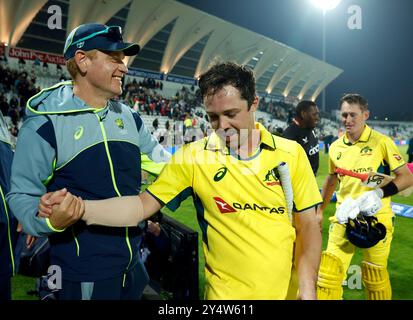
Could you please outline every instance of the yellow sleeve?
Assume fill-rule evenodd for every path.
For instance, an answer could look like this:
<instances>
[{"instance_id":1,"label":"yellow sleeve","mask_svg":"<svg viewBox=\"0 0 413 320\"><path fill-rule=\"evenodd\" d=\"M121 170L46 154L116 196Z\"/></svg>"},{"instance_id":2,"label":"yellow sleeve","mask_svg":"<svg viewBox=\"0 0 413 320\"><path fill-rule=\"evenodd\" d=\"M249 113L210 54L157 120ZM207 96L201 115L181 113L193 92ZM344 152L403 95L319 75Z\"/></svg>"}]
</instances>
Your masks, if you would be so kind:
<instances>
[{"instance_id":1,"label":"yellow sleeve","mask_svg":"<svg viewBox=\"0 0 413 320\"><path fill-rule=\"evenodd\" d=\"M389 165L390 169L390 171L393 171L398 168L405 164L405 162L400 152L395 144L389 137L385 137L382 141L382 145L384 158L383 160Z\"/></svg>"},{"instance_id":2,"label":"yellow sleeve","mask_svg":"<svg viewBox=\"0 0 413 320\"><path fill-rule=\"evenodd\" d=\"M329 152L328 163L328 174L332 175L333 173L334 175L336 167L335 165L331 158L330 154Z\"/></svg>"},{"instance_id":3,"label":"yellow sleeve","mask_svg":"<svg viewBox=\"0 0 413 320\"><path fill-rule=\"evenodd\" d=\"M314 175L309 161L307 157L303 148L297 142L297 155L294 160L295 160L295 167L293 164L292 185L294 196L294 202L295 210L299 212L305 210L314 206L322 202L321 195Z\"/></svg>"},{"instance_id":4,"label":"yellow sleeve","mask_svg":"<svg viewBox=\"0 0 413 320\"><path fill-rule=\"evenodd\" d=\"M179 206L182 201L192 194L193 170L193 164L191 150L191 144L183 146L176 152L165 166L158 178L146 190L161 202L165 204L171 210L175 211Z\"/></svg>"},{"instance_id":5,"label":"yellow sleeve","mask_svg":"<svg viewBox=\"0 0 413 320\"><path fill-rule=\"evenodd\" d=\"M158 176L164 167L165 166L165 162L160 162L158 163L153 161L145 154L141 153L141 169L155 176Z\"/></svg>"}]
</instances>

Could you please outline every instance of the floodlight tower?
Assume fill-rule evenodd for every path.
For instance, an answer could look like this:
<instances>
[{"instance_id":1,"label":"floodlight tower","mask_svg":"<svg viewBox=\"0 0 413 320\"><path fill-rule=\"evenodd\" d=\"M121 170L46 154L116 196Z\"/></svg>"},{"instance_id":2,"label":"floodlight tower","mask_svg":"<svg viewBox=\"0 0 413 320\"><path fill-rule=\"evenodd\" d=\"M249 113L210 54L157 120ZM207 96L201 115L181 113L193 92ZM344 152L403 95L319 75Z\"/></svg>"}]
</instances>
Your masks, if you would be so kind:
<instances>
[{"instance_id":1,"label":"floodlight tower","mask_svg":"<svg viewBox=\"0 0 413 320\"><path fill-rule=\"evenodd\" d=\"M322 30L322 59L325 63L326 61L326 12L332 10L337 7L341 0L311 0L311 3L315 6L321 9L322 9L323 13ZM326 108L326 97L325 90L326 92L325 88L322 92L322 105L321 107L324 112Z\"/></svg>"}]
</instances>

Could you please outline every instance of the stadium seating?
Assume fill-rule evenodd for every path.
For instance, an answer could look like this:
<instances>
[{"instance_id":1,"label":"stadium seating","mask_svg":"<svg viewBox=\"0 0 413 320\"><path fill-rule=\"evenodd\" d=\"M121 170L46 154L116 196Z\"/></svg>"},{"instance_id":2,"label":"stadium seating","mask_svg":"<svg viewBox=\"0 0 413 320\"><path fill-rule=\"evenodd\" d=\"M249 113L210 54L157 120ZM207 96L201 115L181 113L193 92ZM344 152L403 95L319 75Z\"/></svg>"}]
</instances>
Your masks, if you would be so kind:
<instances>
[{"instance_id":1,"label":"stadium seating","mask_svg":"<svg viewBox=\"0 0 413 320\"><path fill-rule=\"evenodd\" d=\"M162 91L159 87L148 90L149 94L156 96L159 99L169 99L175 103L181 100L191 104L191 110L192 116L197 118L198 128L201 123L205 123L205 129L209 126L203 118L206 114L204 108L196 97L195 92L190 86L164 81L162 83ZM29 76L36 75L36 81L35 85L41 89L49 87L59 82L63 79L70 79L65 67L59 69L51 63L47 69L40 65L36 65L33 61L26 61L26 64L20 64L17 58L10 58L6 66L2 61L2 68L6 67L21 72L26 72ZM267 128L270 128L273 133L276 128L286 129L287 125L287 114L293 110L292 105L280 102L270 101L264 98L260 100L261 102L259 109L256 113L256 119L263 123ZM413 135L413 126L391 123L376 122L372 121L370 124L372 128L396 140L400 140L404 141L410 139ZM316 131L319 137L330 135L337 136L340 128L339 122L322 117ZM173 128L175 122L170 118L166 116L152 115L147 115L143 110L138 110L140 113L145 124L152 133L153 129L152 124L156 117L159 122L159 128L164 129L167 120ZM127 75L125 77L124 84L132 82L134 80L139 83L145 80L143 77L134 77ZM12 97L14 92L3 92L8 102ZM7 122L11 127L11 121L10 117L6 117ZM273 114L268 113L266 110L274 110ZM19 129L21 126L21 120L18 124ZM201 119L198 115L202 115Z\"/></svg>"}]
</instances>

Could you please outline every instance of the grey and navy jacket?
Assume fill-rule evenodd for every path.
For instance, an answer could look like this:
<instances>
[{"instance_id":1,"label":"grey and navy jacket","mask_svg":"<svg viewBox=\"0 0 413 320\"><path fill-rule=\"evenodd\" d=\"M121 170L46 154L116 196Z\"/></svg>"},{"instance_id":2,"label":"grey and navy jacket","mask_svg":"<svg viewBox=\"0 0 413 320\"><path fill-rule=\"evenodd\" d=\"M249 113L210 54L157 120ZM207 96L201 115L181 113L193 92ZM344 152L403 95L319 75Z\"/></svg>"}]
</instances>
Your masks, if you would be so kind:
<instances>
[{"instance_id":1,"label":"grey and navy jacket","mask_svg":"<svg viewBox=\"0 0 413 320\"><path fill-rule=\"evenodd\" d=\"M17 222L7 205L5 197L10 187L10 178L13 155L12 147L10 143L10 139L4 134L3 130L0 130L0 198L1 196L0 205L0 278L7 278L15 274L15 265L13 249L15 245L17 234L16 232ZM7 132L7 128L3 120L1 114L1 129L5 129Z\"/></svg>"},{"instance_id":2,"label":"grey and navy jacket","mask_svg":"<svg viewBox=\"0 0 413 320\"><path fill-rule=\"evenodd\" d=\"M170 156L151 135L136 112L118 101L110 100L105 108L96 110L87 105L73 93L73 83L63 82L42 91L28 101L26 109L27 117L19 133L12 169L11 182L11 189L7 196L9 205L27 233L37 236L49 235L51 247L51 264L61 266L63 279L71 281L94 281L112 278L122 275L137 263L141 231L140 227L118 228L99 226L87 226L83 221L79 221L62 232L54 229L48 219L37 217L39 200L43 194L66 187L69 192L86 200L95 200L121 196L139 194L141 183L141 152L148 155L155 162L168 161Z\"/></svg>"}]
</instances>

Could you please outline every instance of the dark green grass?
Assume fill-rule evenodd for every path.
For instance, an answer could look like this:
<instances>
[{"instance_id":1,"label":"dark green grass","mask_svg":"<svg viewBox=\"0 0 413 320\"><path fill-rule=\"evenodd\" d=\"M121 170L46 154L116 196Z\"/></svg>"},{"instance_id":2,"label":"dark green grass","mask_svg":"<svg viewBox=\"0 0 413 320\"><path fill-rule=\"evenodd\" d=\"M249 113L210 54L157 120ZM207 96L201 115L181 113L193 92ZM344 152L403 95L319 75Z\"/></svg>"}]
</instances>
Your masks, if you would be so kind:
<instances>
[{"instance_id":1,"label":"dark green grass","mask_svg":"<svg viewBox=\"0 0 413 320\"><path fill-rule=\"evenodd\" d=\"M395 217L395 229L389 261L388 267L391 279L393 292L393 299L413 299L413 293L410 288L413 288L413 231L413 219L399 217ZM193 229L199 232L199 295L202 299L204 288L204 258L202 244L202 235L198 224L196 218L195 210L191 198L183 202L181 206L176 212L172 213L168 209L163 209L164 212ZM30 278L19 276L13 278L13 299L33 299L33 297L27 295L26 292L34 288L34 280ZM335 213L334 204L330 204L325 211L325 217L323 225L323 249L327 244L329 223L327 218ZM317 179L320 188L327 174L327 157L324 153L320 153L320 167ZM364 290L348 289L345 285L344 290L344 299L360 300L364 299ZM397 196L393 198L394 202L413 205L413 195L407 198ZM360 265L362 260L362 256L359 249L354 256L351 265ZM400 148L404 156L407 148Z\"/></svg>"}]
</instances>

